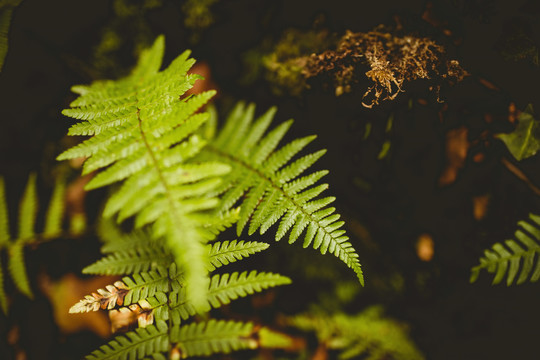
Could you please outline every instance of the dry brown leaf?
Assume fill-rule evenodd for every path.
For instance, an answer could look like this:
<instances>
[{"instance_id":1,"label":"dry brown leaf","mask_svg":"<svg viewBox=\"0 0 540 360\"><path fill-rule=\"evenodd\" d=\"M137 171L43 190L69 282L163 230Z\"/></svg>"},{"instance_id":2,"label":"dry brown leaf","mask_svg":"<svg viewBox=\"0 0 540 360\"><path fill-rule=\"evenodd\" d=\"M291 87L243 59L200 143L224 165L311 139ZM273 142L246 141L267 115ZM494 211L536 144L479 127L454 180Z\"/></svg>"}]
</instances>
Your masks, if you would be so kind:
<instances>
[{"instance_id":1,"label":"dry brown leaf","mask_svg":"<svg viewBox=\"0 0 540 360\"><path fill-rule=\"evenodd\" d=\"M82 279L71 273L63 276L59 281L55 282L44 275L40 282L41 288L52 304L55 321L62 332L66 334L73 333L83 330L88 330L93 332L103 338L109 337L111 333L110 328L110 324L105 313L100 311L91 313L77 314L69 314L69 308L85 296L118 280L118 277L106 276L93 277L88 279Z\"/></svg>"}]
</instances>

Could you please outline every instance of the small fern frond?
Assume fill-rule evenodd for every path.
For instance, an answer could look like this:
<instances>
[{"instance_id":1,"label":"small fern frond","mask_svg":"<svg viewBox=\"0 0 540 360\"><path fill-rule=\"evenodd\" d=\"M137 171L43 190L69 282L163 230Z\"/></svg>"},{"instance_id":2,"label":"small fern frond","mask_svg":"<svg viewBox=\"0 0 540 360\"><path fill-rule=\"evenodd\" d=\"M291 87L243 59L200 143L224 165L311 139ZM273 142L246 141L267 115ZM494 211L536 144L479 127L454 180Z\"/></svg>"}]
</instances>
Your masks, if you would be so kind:
<instances>
[{"instance_id":1,"label":"small fern frond","mask_svg":"<svg viewBox=\"0 0 540 360\"><path fill-rule=\"evenodd\" d=\"M153 296L158 292L165 293L172 291L176 291L181 288L184 281L183 272L178 272L176 264L172 263L168 268L159 266L152 270L135 274L125 277L120 281L115 282L114 285L109 285L104 289L97 290L97 294L88 295L71 308L70 312L75 312L96 311L100 309L106 309L110 310L116 306L126 306L135 303ZM94 304L99 302L99 306Z\"/></svg>"},{"instance_id":2,"label":"small fern frond","mask_svg":"<svg viewBox=\"0 0 540 360\"><path fill-rule=\"evenodd\" d=\"M240 297L245 297L256 292L260 292L271 287L290 284L292 279L279 274L262 272L258 273L254 270L249 272L245 271L241 273L235 272L231 274L226 273L221 275L213 275L209 288L209 302L213 307L217 307L221 304L227 304Z\"/></svg>"},{"instance_id":3,"label":"small fern frond","mask_svg":"<svg viewBox=\"0 0 540 360\"><path fill-rule=\"evenodd\" d=\"M478 278L481 270L485 269L490 273L495 273L492 284L498 284L506 277L506 282L507 286L511 285L517 277L516 284L522 284L529 278L529 282L537 282L540 278L540 216L530 213L528 221L521 221L517 224L520 228L514 234L515 239L506 240L504 243L497 243L490 249L485 250L484 256L480 258L480 264L472 268L470 282L475 282Z\"/></svg>"},{"instance_id":4,"label":"small fern frond","mask_svg":"<svg viewBox=\"0 0 540 360\"><path fill-rule=\"evenodd\" d=\"M38 209L38 198L36 180L36 175L32 172L29 177L19 205L18 234L17 238L12 238L9 227L8 205L6 200L4 179L0 175L0 250L5 248L7 252L7 269L17 289L26 296L33 297L32 291L27 273L24 255L25 247L37 240L46 241L62 235L62 223L64 212L65 178L57 178L45 217L44 230L40 233L36 233L36 224ZM4 289L4 270L0 261L0 303L3 310L7 314L7 296Z\"/></svg>"},{"instance_id":5,"label":"small fern frond","mask_svg":"<svg viewBox=\"0 0 540 360\"><path fill-rule=\"evenodd\" d=\"M139 231L133 231L137 235L119 233L121 243L128 240L134 238L141 241L134 244L127 250L110 251L110 254L104 257L92 264L84 268L82 272L86 274L107 275L125 275L146 272L153 269L162 268L167 268L174 260L172 254L161 247L157 244L153 244L150 238L144 238L149 235ZM267 249L270 246L266 243L252 241L248 242L234 240L230 241L216 242L211 245L207 245L208 255L209 260L208 269L210 271ZM110 250L110 246L105 249ZM122 239L125 235L126 239Z\"/></svg>"},{"instance_id":6,"label":"small fern frond","mask_svg":"<svg viewBox=\"0 0 540 360\"><path fill-rule=\"evenodd\" d=\"M170 317L175 325L200 312L205 312L228 304L232 301L267 289L272 287L290 284L291 282L290 278L278 274L252 271L250 272L245 271L241 273L235 272L231 274L227 273L220 275L214 275L211 280L209 287L207 300L206 304L201 311L196 310L191 303L187 300L183 291L171 294L168 301L162 302L155 300L150 300L153 304L151 308L156 309L166 305L170 307Z\"/></svg>"},{"instance_id":7,"label":"small fern frond","mask_svg":"<svg viewBox=\"0 0 540 360\"><path fill-rule=\"evenodd\" d=\"M197 154L206 143L196 132L208 119L208 113L197 113L214 95L216 91L209 91L189 97L181 98L201 76L187 73L195 61L189 58L189 50L179 56L165 69L159 72L164 52L164 36L159 36L151 47L143 52L136 67L128 77L115 81L99 81L87 86L76 86L72 90L80 95L63 114L82 121L70 128L70 135L93 135L89 139L61 154L59 160L86 157L82 173L100 170L86 186L87 191L121 181L120 187L110 196L105 206L104 217L116 216L119 222L133 215L136 229L152 224L152 239L164 238L164 245L170 249L177 263L184 268L189 294L194 303L205 298L203 285L208 278L206 267L207 258L204 246L206 240L197 229L199 224L189 218L191 214L213 208L219 201L209 196L220 183L220 176L230 171L229 165L212 162L202 163L186 162Z\"/></svg>"},{"instance_id":8,"label":"small fern frond","mask_svg":"<svg viewBox=\"0 0 540 360\"><path fill-rule=\"evenodd\" d=\"M252 241L247 242L234 240L229 242L230 241L217 242L212 245L208 245L209 248L210 272L222 266L249 256L256 253L264 250L268 248L270 244Z\"/></svg>"},{"instance_id":9,"label":"small fern frond","mask_svg":"<svg viewBox=\"0 0 540 360\"><path fill-rule=\"evenodd\" d=\"M198 229L201 236L208 241L215 240L218 235L238 221L239 212L240 208L236 208L221 214L209 213L204 213L192 214L191 219L203 225L200 227Z\"/></svg>"},{"instance_id":10,"label":"small fern frond","mask_svg":"<svg viewBox=\"0 0 540 360\"><path fill-rule=\"evenodd\" d=\"M135 274L131 277L126 277L122 279L126 284L128 291L123 300L123 304L117 304L120 305L128 305L153 296L158 292L166 292L170 291L172 286L179 287L180 276L173 276L165 269L158 268L157 271L151 271L139 274ZM171 281L178 283L175 285L169 283L169 276Z\"/></svg>"},{"instance_id":11,"label":"small fern frond","mask_svg":"<svg viewBox=\"0 0 540 360\"><path fill-rule=\"evenodd\" d=\"M320 171L300 176L324 154L325 150L309 154L292 161L302 149L316 138L311 136L298 139L278 148L279 143L291 125L291 121L283 123L265 135L276 110L272 108L254 121L255 106L251 105L247 106L240 102L228 117L224 126L215 139L210 139L208 145L201 151L201 159L217 161L229 164L233 170L227 174L217 191L222 194L220 211L227 211L238 203L241 207L236 230L239 236L247 225L248 233L252 234L257 230L264 234L273 224L279 223L275 239L280 240L289 232L288 242L293 243L303 237L303 247L312 246L323 254L330 252L340 259L355 272L360 282L363 283L363 276L358 256L343 229L344 221L339 221L340 215L334 214L335 208L327 206L336 199L332 197L318 197L329 185L316 183L328 172Z\"/></svg>"},{"instance_id":12,"label":"small fern frond","mask_svg":"<svg viewBox=\"0 0 540 360\"><path fill-rule=\"evenodd\" d=\"M128 360L142 359L155 353L165 352L169 350L168 325L163 321L159 321L154 325L150 325L143 328L139 328L124 335L118 336L107 344L102 346L86 357L87 360L105 360L130 359Z\"/></svg>"},{"instance_id":13,"label":"small fern frond","mask_svg":"<svg viewBox=\"0 0 540 360\"><path fill-rule=\"evenodd\" d=\"M171 341L179 351L181 358L197 356L209 356L216 353L223 353L227 354L233 351L244 349L253 349L257 347L257 341L252 337L253 331L253 325L249 323L230 321L223 321L211 320L207 322L194 323L180 327L174 327L171 331Z\"/></svg>"},{"instance_id":14,"label":"small fern frond","mask_svg":"<svg viewBox=\"0 0 540 360\"><path fill-rule=\"evenodd\" d=\"M82 272L86 274L113 275L121 275L147 272L152 269L160 268L166 268L174 260L171 254L158 247L147 246L145 247L134 247L133 249L114 252L92 264L84 268Z\"/></svg>"},{"instance_id":15,"label":"small fern frond","mask_svg":"<svg viewBox=\"0 0 540 360\"><path fill-rule=\"evenodd\" d=\"M124 232L116 222L111 218L101 217L98 222L97 227L97 232L98 236L104 243L100 251L105 254L147 248L157 248L162 247L159 241L153 239L148 229L138 229L128 232Z\"/></svg>"},{"instance_id":16,"label":"small fern frond","mask_svg":"<svg viewBox=\"0 0 540 360\"><path fill-rule=\"evenodd\" d=\"M103 289L98 289L97 292L87 296L69 309L69 313L81 313L95 311L102 309L107 310L112 310L115 306L124 304L124 298L129 290L124 282L118 281L112 285L108 285Z\"/></svg>"},{"instance_id":17,"label":"small fern frond","mask_svg":"<svg viewBox=\"0 0 540 360\"><path fill-rule=\"evenodd\" d=\"M299 315L289 318L287 322L296 328L306 331L315 331L320 344L324 344L329 349L339 350L338 359L363 359L380 360L384 359L407 360L424 360L423 355L409 337L406 326L392 319L383 316L383 309L379 306L373 306L356 315L340 313L330 315L316 312L311 314Z\"/></svg>"}]
</instances>

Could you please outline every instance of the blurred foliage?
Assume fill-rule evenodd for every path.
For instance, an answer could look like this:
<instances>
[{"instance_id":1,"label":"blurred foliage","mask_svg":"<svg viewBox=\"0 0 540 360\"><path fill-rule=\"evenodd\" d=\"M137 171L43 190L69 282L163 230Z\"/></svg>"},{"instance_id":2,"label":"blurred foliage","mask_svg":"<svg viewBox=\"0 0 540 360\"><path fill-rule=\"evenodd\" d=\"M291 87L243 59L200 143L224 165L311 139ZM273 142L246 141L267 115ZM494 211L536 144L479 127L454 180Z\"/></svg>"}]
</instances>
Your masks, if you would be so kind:
<instances>
[{"instance_id":1,"label":"blurred foliage","mask_svg":"<svg viewBox=\"0 0 540 360\"><path fill-rule=\"evenodd\" d=\"M191 29L193 31L191 40L195 42L199 40L202 31L206 29L215 22L215 16L211 9L212 6L220 0L186 0L182 5L182 9L184 13L184 25L187 29Z\"/></svg>"},{"instance_id":2,"label":"blurred foliage","mask_svg":"<svg viewBox=\"0 0 540 360\"><path fill-rule=\"evenodd\" d=\"M7 54L8 48L8 37L9 29L11 22L13 11L23 0L1 0L0 3L0 73L2 70L5 58Z\"/></svg>"},{"instance_id":3,"label":"blurred foliage","mask_svg":"<svg viewBox=\"0 0 540 360\"><path fill-rule=\"evenodd\" d=\"M302 31L295 29L287 29L274 45L271 39L266 39L260 47L251 50L244 54L244 60L246 64L246 72L243 78L243 82L250 83L254 81L263 72L266 79L270 84L275 93L281 95L289 94L294 95L300 95L306 86L306 80L303 72L307 63L309 55L321 52L333 46L336 41L336 36L329 34L327 30L316 30Z\"/></svg>"},{"instance_id":4,"label":"blurred foliage","mask_svg":"<svg viewBox=\"0 0 540 360\"><path fill-rule=\"evenodd\" d=\"M329 315L322 312L317 312L294 316L287 319L287 323L304 331L315 331L319 342L319 346L329 350L337 350L339 359L359 358L373 360L391 359L398 360L417 360L425 359L408 336L406 326L396 321L383 316L383 309L379 306L373 306L356 315L338 313Z\"/></svg>"},{"instance_id":5,"label":"blurred foliage","mask_svg":"<svg viewBox=\"0 0 540 360\"><path fill-rule=\"evenodd\" d=\"M517 61L522 61L539 66L540 62L539 58L540 54L540 42L538 37L540 34L534 34L533 27L528 19L521 17L513 20L506 24L506 28L497 42L496 47L500 54L508 60Z\"/></svg>"}]
</instances>

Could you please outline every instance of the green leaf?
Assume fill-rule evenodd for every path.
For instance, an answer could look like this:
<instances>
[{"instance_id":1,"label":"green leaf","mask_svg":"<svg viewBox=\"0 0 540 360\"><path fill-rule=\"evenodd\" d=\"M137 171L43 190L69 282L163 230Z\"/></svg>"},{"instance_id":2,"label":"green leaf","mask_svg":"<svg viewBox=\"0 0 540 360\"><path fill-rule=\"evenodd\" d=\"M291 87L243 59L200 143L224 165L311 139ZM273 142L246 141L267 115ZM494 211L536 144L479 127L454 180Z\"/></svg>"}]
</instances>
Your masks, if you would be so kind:
<instances>
[{"instance_id":1,"label":"green leaf","mask_svg":"<svg viewBox=\"0 0 540 360\"><path fill-rule=\"evenodd\" d=\"M508 134L501 134L497 136L506 144L508 149L518 161L528 158L536 154L540 148L540 120L535 119L533 109L531 104L529 104L526 109L522 112L518 118L518 124L514 131Z\"/></svg>"},{"instance_id":2,"label":"green leaf","mask_svg":"<svg viewBox=\"0 0 540 360\"><path fill-rule=\"evenodd\" d=\"M20 205L19 214L19 230L18 237L26 241L30 241L35 234L35 224L37 212L37 201L36 178L36 174L32 173L29 177Z\"/></svg>"},{"instance_id":3,"label":"green leaf","mask_svg":"<svg viewBox=\"0 0 540 360\"><path fill-rule=\"evenodd\" d=\"M9 227L8 207L5 195L5 189L4 178L0 176L0 248L1 248L9 244L9 241L11 237Z\"/></svg>"},{"instance_id":4,"label":"green leaf","mask_svg":"<svg viewBox=\"0 0 540 360\"><path fill-rule=\"evenodd\" d=\"M24 257L24 245L22 241L18 241L9 247L9 253L8 268L16 286L19 290L22 293L30 298L33 298L33 294L30 285L26 269Z\"/></svg>"},{"instance_id":5,"label":"green leaf","mask_svg":"<svg viewBox=\"0 0 540 360\"><path fill-rule=\"evenodd\" d=\"M8 37L9 29L12 17L13 11L23 0L5 0L0 3L0 73L2 70L3 66L8 50Z\"/></svg>"},{"instance_id":6,"label":"green leaf","mask_svg":"<svg viewBox=\"0 0 540 360\"><path fill-rule=\"evenodd\" d=\"M3 266L0 259L0 305L4 314L8 315L8 301L4 286L4 279Z\"/></svg>"},{"instance_id":7,"label":"green leaf","mask_svg":"<svg viewBox=\"0 0 540 360\"><path fill-rule=\"evenodd\" d=\"M43 235L49 237L57 235L62 232L62 223L64 211L65 203L64 199L66 186L65 179L60 179L56 181L54 189L50 200L48 209L46 213L45 224Z\"/></svg>"}]
</instances>

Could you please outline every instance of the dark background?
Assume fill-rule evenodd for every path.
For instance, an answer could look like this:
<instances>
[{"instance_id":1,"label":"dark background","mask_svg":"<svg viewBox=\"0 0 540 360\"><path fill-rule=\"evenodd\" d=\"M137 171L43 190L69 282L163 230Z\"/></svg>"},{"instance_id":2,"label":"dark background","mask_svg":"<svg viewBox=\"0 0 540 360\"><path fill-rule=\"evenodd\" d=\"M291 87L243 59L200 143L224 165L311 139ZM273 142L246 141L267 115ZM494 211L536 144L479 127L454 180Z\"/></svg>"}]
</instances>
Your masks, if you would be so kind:
<instances>
[{"instance_id":1,"label":"dark background","mask_svg":"<svg viewBox=\"0 0 540 360\"><path fill-rule=\"evenodd\" d=\"M166 63L187 48L193 49L193 57L210 65L211 79L221 91L216 104L226 107L232 99L256 102L260 112L272 105L278 105L277 122L292 118L296 119L290 136L319 135L311 150L324 147L329 150L319 166L330 170L330 192L338 198L337 207L349 224L357 224L363 231L348 228L365 270L366 286L349 310L358 311L369 304L384 303L388 314L409 324L413 339L429 359L530 359L540 357L537 344L540 315L538 284L527 283L519 286L490 285L491 277L484 273L473 286L468 281L471 267L477 264L482 250L513 235L517 221L539 210L539 197L503 165L501 158L512 159L504 144L488 135L513 129L507 120L510 101L520 110L530 103L540 110L540 68L527 60L516 61L503 57L496 46L515 23L528 23L538 44L540 8L536 1L432 1L433 10L442 25L439 29L421 19L428 1L265 1L223 0L212 6L216 19L195 44L183 24L180 5L165 1L163 6L144 15L152 35L166 34ZM6 178L10 211L14 214L29 172L35 170L44 178L54 164L54 157L62 150L70 120L59 114L71 102L70 85L94 81L96 72L86 71L82 64L91 64L92 50L100 40L102 29L115 18L110 1L24 0L14 13L9 38L9 50L0 78L0 173ZM397 99L370 110L360 105L363 88L336 98L333 92L315 88L299 97L275 96L263 78L246 87L239 81L245 70L242 55L268 38L277 40L286 28L311 29L316 19L324 19L322 26L339 35L345 31L366 32L380 24L393 24L396 15L414 35L428 36L442 43L472 76L446 92L444 118L439 115L443 105L431 100L424 106L415 100L430 97L422 81L411 85ZM29 359L77 359L98 346L101 340L90 333L63 335L53 322L49 301L40 294L33 303L19 296L9 318L1 317L0 328L6 339L10 325L20 323L20 346L26 350ZM54 278L80 269L98 256L96 239L64 240L29 251L29 269L46 271ZM445 142L448 131L465 126L472 145L455 181L443 187L437 182L446 164ZM310 288L313 283L308 281L281 292L275 308L288 314L302 309L320 290ZM419 261L413 244L421 233L429 233L435 242L435 256L431 262ZM394 113L391 152L386 159L376 160L389 114ZM487 194L491 197L485 217L479 221L473 218L472 197ZM537 155L518 164L534 184L540 184ZM135 62L130 46L119 58L119 68L128 68ZM386 285L396 273L404 282L399 292ZM373 123L372 137L362 141L365 122ZM12 356L14 350L3 343L0 354ZM95 213L99 200L89 200L88 211ZM269 270L278 271L278 260L267 260ZM480 78L495 84L497 91L481 85ZM471 157L481 151L486 158L477 164ZM369 185L369 190L354 184L359 177ZM280 246L276 251L285 254L295 247ZM452 36L443 36L442 28L452 29ZM484 121L487 113L494 119L490 124ZM124 36L128 39L131 27L127 26ZM410 110L407 105L411 98L414 104ZM312 251L314 262L320 259ZM103 73L109 77L122 75Z\"/></svg>"}]
</instances>

